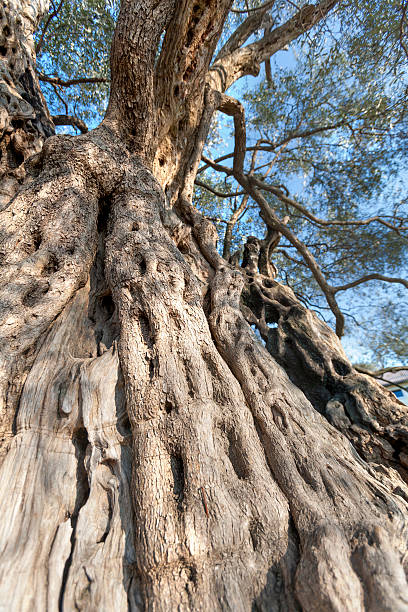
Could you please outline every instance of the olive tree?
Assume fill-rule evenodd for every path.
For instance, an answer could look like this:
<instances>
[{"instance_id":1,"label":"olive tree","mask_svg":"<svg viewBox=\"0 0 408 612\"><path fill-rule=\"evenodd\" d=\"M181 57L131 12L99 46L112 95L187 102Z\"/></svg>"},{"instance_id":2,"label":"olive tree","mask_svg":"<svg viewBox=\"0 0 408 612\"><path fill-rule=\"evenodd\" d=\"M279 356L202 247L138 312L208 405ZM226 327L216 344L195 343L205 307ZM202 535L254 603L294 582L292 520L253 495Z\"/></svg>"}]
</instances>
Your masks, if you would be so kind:
<instances>
[{"instance_id":1,"label":"olive tree","mask_svg":"<svg viewBox=\"0 0 408 612\"><path fill-rule=\"evenodd\" d=\"M240 77L257 73L262 62L322 21L336 6L336 0L302 5L273 25L268 19L272 1L248 12L213 58L232 0L122 0L111 47L109 104L99 126L78 136L57 135L37 78L33 33L48 8L46 0L10 0L1 10L1 130L2 209L0 214L2 275L0 308L1 502L1 607L19 610L382 610L407 610L408 592L404 569L407 558L407 412L394 396L349 365L337 335L299 302L292 291L276 281L269 255L279 236L299 240L266 199L263 185L245 169L246 129L242 104L225 93ZM194 184L214 111L233 116L235 133L234 159L228 171L257 204L268 230L265 238L248 240L242 262L229 263L216 249L217 230L192 204ZM311 253L298 245L322 285L326 282ZM336 312L335 292L325 286L331 308ZM261 330L264 342L259 342L250 325Z\"/></svg>"}]
</instances>

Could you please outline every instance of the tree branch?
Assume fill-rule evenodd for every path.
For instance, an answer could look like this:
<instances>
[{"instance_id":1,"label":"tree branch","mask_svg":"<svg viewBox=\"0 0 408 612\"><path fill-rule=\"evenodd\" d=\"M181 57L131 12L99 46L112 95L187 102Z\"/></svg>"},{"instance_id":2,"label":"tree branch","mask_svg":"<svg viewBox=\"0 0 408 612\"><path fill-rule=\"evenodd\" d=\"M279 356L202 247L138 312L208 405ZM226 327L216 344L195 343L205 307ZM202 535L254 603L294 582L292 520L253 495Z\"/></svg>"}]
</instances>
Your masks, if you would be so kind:
<instances>
[{"instance_id":1,"label":"tree branch","mask_svg":"<svg viewBox=\"0 0 408 612\"><path fill-rule=\"evenodd\" d=\"M243 191L235 193L225 193L217 190L210 186L205 183L201 182L201 181L197 179L193 182L198 186L205 189L217 197L226 198L236 197L236 196L245 194L247 192Z\"/></svg>"},{"instance_id":2,"label":"tree branch","mask_svg":"<svg viewBox=\"0 0 408 612\"><path fill-rule=\"evenodd\" d=\"M245 191L245 194L240 203L239 207L233 212L227 224L226 230L224 235L223 254L224 259L228 260L231 254L231 249L233 230L240 217L246 209L249 197Z\"/></svg>"},{"instance_id":3,"label":"tree branch","mask_svg":"<svg viewBox=\"0 0 408 612\"><path fill-rule=\"evenodd\" d=\"M404 39L404 38L406 34L405 30L406 28L406 16L408 5L408 4L407 0L403 0L401 7L402 11L402 14L400 22L400 27L399 38L400 44L405 53L408 59L408 47Z\"/></svg>"},{"instance_id":4,"label":"tree branch","mask_svg":"<svg viewBox=\"0 0 408 612\"><path fill-rule=\"evenodd\" d=\"M385 276L381 274L373 273L362 277L356 280L346 284L340 286L336 286L332 287L332 291L335 293L349 289L371 280L380 280L385 282L401 284L407 288L408 288L408 281L402 278L390 277Z\"/></svg>"},{"instance_id":5,"label":"tree branch","mask_svg":"<svg viewBox=\"0 0 408 612\"><path fill-rule=\"evenodd\" d=\"M39 73L38 74L39 80L45 82L64 87L67 87L79 84L90 83L106 83L110 81L106 78L100 77L86 77L67 80L60 79L59 77L53 77Z\"/></svg>"},{"instance_id":6,"label":"tree branch","mask_svg":"<svg viewBox=\"0 0 408 612\"><path fill-rule=\"evenodd\" d=\"M237 80L246 75L258 76L260 68L260 64L311 28L329 13L339 0L323 0L315 5L307 5L303 7L290 19L285 23L269 32L260 40L243 47L232 46L232 50L227 54L223 54L216 59L210 70L208 82L214 89L224 92ZM247 21L254 16L249 16Z\"/></svg>"},{"instance_id":7,"label":"tree branch","mask_svg":"<svg viewBox=\"0 0 408 612\"><path fill-rule=\"evenodd\" d=\"M245 161L246 145L245 111L241 103L236 99L224 94L218 93L220 102L219 100L218 110L228 115L233 117L234 123L234 135L235 140L233 160L233 169L234 173L242 173Z\"/></svg>"},{"instance_id":8,"label":"tree branch","mask_svg":"<svg viewBox=\"0 0 408 612\"><path fill-rule=\"evenodd\" d=\"M270 2L266 2L265 4L258 7L244 9L242 10L234 9L230 9L232 13L239 14L245 14L254 13L258 11L262 11L266 10L270 8L275 4L275 0L271 0Z\"/></svg>"},{"instance_id":9,"label":"tree branch","mask_svg":"<svg viewBox=\"0 0 408 612\"><path fill-rule=\"evenodd\" d=\"M315 223L322 226L364 226L373 222L377 222L398 233L408 228L402 227L398 227L387 221L383 218L379 216L375 216L364 220L325 220L317 217L303 206L294 200L288 197L277 187L268 184L254 176L253 180L258 188L273 193L281 202L293 207L303 214L306 218Z\"/></svg>"},{"instance_id":10,"label":"tree branch","mask_svg":"<svg viewBox=\"0 0 408 612\"><path fill-rule=\"evenodd\" d=\"M388 372L396 372L406 370L408 370L408 366L398 366L388 367L373 371L360 366L353 365L353 367L356 371L375 377L379 377L384 374ZM388 381L386 382L390 382L392 381Z\"/></svg>"},{"instance_id":11,"label":"tree branch","mask_svg":"<svg viewBox=\"0 0 408 612\"><path fill-rule=\"evenodd\" d=\"M266 224L280 232L294 246L302 256L306 264L309 268L325 296L328 304L335 317L336 323L336 333L340 338L344 332L344 316L339 307L334 295L333 289L329 284L324 276L320 267L313 255L306 246L278 217L273 211L262 194L251 181L248 186L252 197L259 204L261 211L261 215Z\"/></svg>"},{"instance_id":12,"label":"tree branch","mask_svg":"<svg viewBox=\"0 0 408 612\"><path fill-rule=\"evenodd\" d=\"M334 130L344 126L348 122L342 121L335 124L325 126L321 126L300 132L294 132L290 133L277 143L273 143L270 141L262 138L257 145L251 146L246 148L246 151L253 151L255 150L265 152L273 152L278 148L288 144L292 140L308 137L322 132ZM216 162L224 161L233 157L235 152L231 152L213 160ZM206 167L201 167L199 172L205 171ZM262 143L267 143L267 146L263 146Z\"/></svg>"},{"instance_id":13,"label":"tree branch","mask_svg":"<svg viewBox=\"0 0 408 612\"><path fill-rule=\"evenodd\" d=\"M68 115L55 115L51 117L55 126L61 126L65 125L65 126L69 125L77 128L83 133L88 133L88 128L84 121L77 117Z\"/></svg>"},{"instance_id":14,"label":"tree branch","mask_svg":"<svg viewBox=\"0 0 408 612\"><path fill-rule=\"evenodd\" d=\"M61 0L60 3L56 9L51 13L50 14L47 20L41 33L41 35L39 41L36 46L35 51L35 52L37 56L40 54L44 40L45 35L51 22L58 14L63 5L64 0Z\"/></svg>"},{"instance_id":15,"label":"tree branch","mask_svg":"<svg viewBox=\"0 0 408 612\"><path fill-rule=\"evenodd\" d=\"M394 372L408 369L407 366L401 366L385 368L376 371L372 371L362 367L353 365L353 368L358 372L369 376L376 379L378 381L386 382L390 385L394 386L406 392L406 388L395 382L389 380L383 377L383 374L389 372Z\"/></svg>"},{"instance_id":16,"label":"tree branch","mask_svg":"<svg viewBox=\"0 0 408 612\"><path fill-rule=\"evenodd\" d=\"M266 12L274 5L275 0L268 2L261 6L251 10L238 11L244 13L251 12L251 14L239 25L222 48L215 59L215 62L227 56L236 50L244 44L252 34L262 26ZM239 12L233 10L231 12Z\"/></svg>"},{"instance_id":17,"label":"tree branch","mask_svg":"<svg viewBox=\"0 0 408 612\"><path fill-rule=\"evenodd\" d=\"M341 337L344 331L344 317L336 301L332 287L328 283L320 267L310 251L306 246L287 226L285 221L281 221L256 186L256 179L250 175L244 175L243 171L242 152L246 150L246 129L242 105L232 103L229 109L232 115L234 112L234 124L238 125L238 129L235 133L235 142L234 151L238 151L239 159L237 164L234 159L233 169L217 164L208 159L203 157L204 161L216 169L220 170L228 175L233 175L237 181L251 196L259 205L261 212L261 216L269 229L274 230L287 238L287 239L298 251L311 271L316 281L325 295L327 302L335 317L336 321L336 334ZM241 118L236 117L240 112Z\"/></svg>"}]
</instances>

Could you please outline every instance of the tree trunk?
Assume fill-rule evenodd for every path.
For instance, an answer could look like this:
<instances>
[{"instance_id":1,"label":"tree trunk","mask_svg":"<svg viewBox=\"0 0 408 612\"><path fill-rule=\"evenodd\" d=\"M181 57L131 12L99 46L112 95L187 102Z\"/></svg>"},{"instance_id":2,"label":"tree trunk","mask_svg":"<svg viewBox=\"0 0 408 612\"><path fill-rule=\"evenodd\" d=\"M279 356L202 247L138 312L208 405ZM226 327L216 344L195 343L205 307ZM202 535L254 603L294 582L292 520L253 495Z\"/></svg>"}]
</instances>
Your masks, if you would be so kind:
<instances>
[{"instance_id":1,"label":"tree trunk","mask_svg":"<svg viewBox=\"0 0 408 612\"><path fill-rule=\"evenodd\" d=\"M231 2L139 2L135 12L132 1L124 0L112 50L112 94L106 118L96 130L78 137L51 136L39 152L25 163L23 184L1 213L2 294L0 299L2 432L0 482L0 608L18 610L208 610L407 611L408 592L404 566L407 560L406 410L394 397L351 369L333 332L299 305L288 290L258 272L232 269L216 252L216 231L190 205L193 181L217 96L206 84L210 60ZM248 322L262 320L267 347L257 340ZM167 29L159 61L154 64L162 29ZM44 105L38 119L42 126L48 114ZM278 329L267 331L270 321L278 323ZM3 145L11 148L13 130ZM159 78L174 65L166 81Z\"/></svg>"}]
</instances>

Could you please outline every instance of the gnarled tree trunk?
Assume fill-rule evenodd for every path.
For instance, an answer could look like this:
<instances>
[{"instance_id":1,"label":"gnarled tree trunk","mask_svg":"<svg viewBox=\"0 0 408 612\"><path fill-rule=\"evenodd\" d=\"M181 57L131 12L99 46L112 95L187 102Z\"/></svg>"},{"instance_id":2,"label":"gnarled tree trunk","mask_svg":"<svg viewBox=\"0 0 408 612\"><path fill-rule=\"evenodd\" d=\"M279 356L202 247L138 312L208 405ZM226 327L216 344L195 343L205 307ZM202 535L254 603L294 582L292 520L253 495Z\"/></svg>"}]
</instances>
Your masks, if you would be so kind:
<instances>
[{"instance_id":1,"label":"gnarled tree trunk","mask_svg":"<svg viewBox=\"0 0 408 612\"><path fill-rule=\"evenodd\" d=\"M227 0L164 2L123 0L112 50L112 91L106 118L96 130L78 137L53 136L23 165L16 157L5 170L23 183L1 212L2 291L0 300L2 457L0 473L0 608L18 610L234 610L407 611L408 591L404 568L407 559L406 412L398 401L364 376L354 373L332 331L302 307L288 290L255 269L234 269L217 253L215 230L190 205L193 183L213 110L225 102L223 91L238 75L254 69L254 60L227 47L210 70L210 61L231 2ZM38 130L36 144L47 134L48 113L40 96L42 106L28 119ZM2 146L13 155L13 128L22 130L10 118ZM248 323L257 323L267 342L266 347L257 340ZM158 62L155 55L164 28L166 33ZM11 36L17 36L17 22L8 17ZM316 14L310 8L302 14L302 25ZM335 3L327 1L318 6L322 15ZM14 88L27 86L17 75ZM281 45L288 43L287 34L281 32ZM276 33L268 44L276 47Z\"/></svg>"}]
</instances>

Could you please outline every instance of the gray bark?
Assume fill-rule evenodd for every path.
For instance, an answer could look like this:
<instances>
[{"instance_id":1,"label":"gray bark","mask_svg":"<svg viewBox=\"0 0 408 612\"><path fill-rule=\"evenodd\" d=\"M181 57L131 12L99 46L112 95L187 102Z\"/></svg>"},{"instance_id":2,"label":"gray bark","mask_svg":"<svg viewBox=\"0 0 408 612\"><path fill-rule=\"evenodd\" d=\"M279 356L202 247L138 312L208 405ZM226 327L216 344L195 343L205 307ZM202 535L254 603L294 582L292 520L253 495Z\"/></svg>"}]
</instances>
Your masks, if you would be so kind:
<instances>
[{"instance_id":1,"label":"gray bark","mask_svg":"<svg viewBox=\"0 0 408 612\"><path fill-rule=\"evenodd\" d=\"M173 81L156 95L153 81L122 122L121 98L115 90L106 120L94 131L77 137L53 136L25 165L25 182L1 213L2 292L0 306L2 426L0 484L0 608L18 610L208 610L407 611L408 591L406 579L408 491L402 457L406 442L406 409L375 384L352 371L333 332L296 303L294 295L257 270L255 259L250 270L235 270L216 253L216 231L191 207L190 195L212 109L210 92L204 95L205 77L216 34L221 28L229 4L221 1L204 5L185 2L182 10L166 2L168 32L180 27L186 37L164 43L172 59L190 42L203 78L191 84L186 78L187 119L180 129L192 139L173 164L159 164L164 147L180 147L170 139L176 119L165 120L151 101L175 96ZM127 33L140 30L144 44L158 42L157 33L141 11L139 21L126 2L118 25L125 48ZM150 70L155 53L131 60L125 73L140 80L137 70ZM267 347L257 340L248 322L260 323ZM113 67L119 71L120 57L113 52ZM270 321L278 322L277 332L266 329ZM142 3L147 13L155 7L147 0ZM114 80L120 91L125 74Z\"/></svg>"},{"instance_id":2,"label":"gray bark","mask_svg":"<svg viewBox=\"0 0 408 612\"><path fill-rule=\"evenodd\" d=\"M45 138L53 134L53 126L40 89L35 69L35 55L33 35L41 18L48 10L48 0L11 0L2 4L0 11L0 176L1 183L0 194L0 208L7 204L23 182L25 177L24 161L30 156L40 151Z\"/></svg>"}]
</instances>

